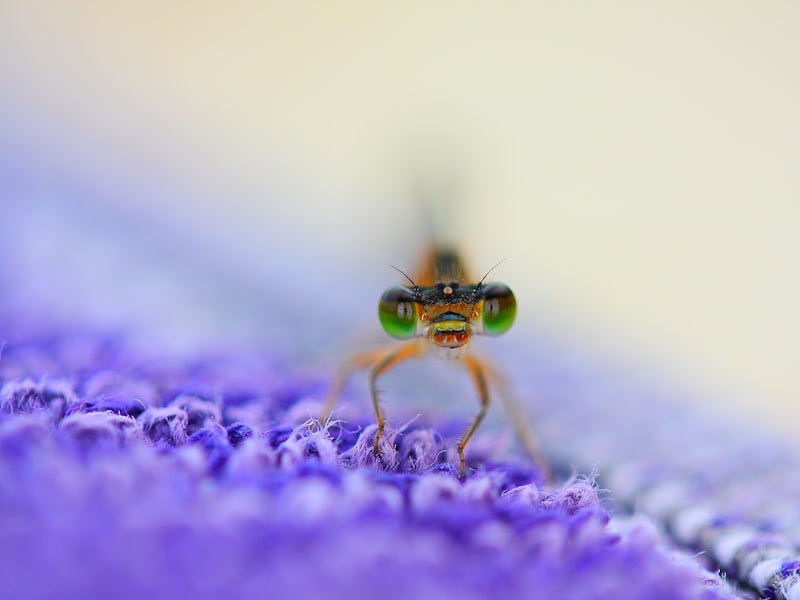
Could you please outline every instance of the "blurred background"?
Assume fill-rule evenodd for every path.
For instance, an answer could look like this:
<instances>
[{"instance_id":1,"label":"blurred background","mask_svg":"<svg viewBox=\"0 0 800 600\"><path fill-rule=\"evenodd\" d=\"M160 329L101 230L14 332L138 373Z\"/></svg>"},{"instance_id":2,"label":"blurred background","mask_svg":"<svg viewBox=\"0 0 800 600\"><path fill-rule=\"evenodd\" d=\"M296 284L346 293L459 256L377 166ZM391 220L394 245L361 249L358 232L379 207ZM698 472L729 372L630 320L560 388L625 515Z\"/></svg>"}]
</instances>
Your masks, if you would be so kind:
<instances>
[{"instance_id":1,"label":"blurred background","mask_svg":"<svg viewBox=\"0 0 800 600\"><path fill-rule=\"evenodd\" d=\"M26 203L40 202L37 230L27 230L28 214L8 234L37 240L35 257L18 265L21 273L41 269L70 291L59 298L60 306L81 295L75 276L62 268L71 244L47 245L53 231L70 218L84 224L79 240L92 240L110 290L152 289L139 318L170 295L146 277L169 257L180 256L228 307L235 297L251 308L201 316L177 310L189 330L205 320L236 317L240 330L259 329L259 310L278 322L285 307L303 297L324 327L303 334L322 345L345 335L356 322L373 322L377 297L398 278L387 264L413 271L424 239L424 218L413 192L414 173L440 175L451 196L433 212L444 237L460 241L479 275L506 258L492 276L511 285L520 302L519 325L508 335L518 343L536 343L536 335L554 335L634 370L655 371L704 389L717 410L740 413L788 434L800 412L800 287L797 271L800 243L800 6L797 2L476 2L225 2L18 2L6 0L0 7L0 204L6 223ZM133 230L143 272L121 278L115 244ZM2 261L22 261L7 242Z\"/></svg>"}]
</instances>

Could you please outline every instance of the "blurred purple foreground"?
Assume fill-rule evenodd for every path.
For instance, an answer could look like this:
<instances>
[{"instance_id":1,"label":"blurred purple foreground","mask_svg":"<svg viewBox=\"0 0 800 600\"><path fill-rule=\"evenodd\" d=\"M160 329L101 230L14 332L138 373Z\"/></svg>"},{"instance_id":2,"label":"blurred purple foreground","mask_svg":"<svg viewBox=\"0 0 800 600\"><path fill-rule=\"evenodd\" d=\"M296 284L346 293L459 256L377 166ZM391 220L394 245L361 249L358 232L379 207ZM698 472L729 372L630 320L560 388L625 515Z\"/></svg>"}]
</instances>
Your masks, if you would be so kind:
<instances>
[{"instance_id":1,"label":"blurred purple foreground","mask_svg":"<svg viewBox=\"0 0 800 600\"><path fill-rule=\"evenodd\" d=\"M118 335L92 318L66 319L62 306L94 296L94 311L118 281L80 279L82 290L49 288L25 257L39 252L43 234L34 211L7 204L4 237L18 252L1 265L0 327L0 598L414 598L707 599L744 597L751 582L730 568L746 585L737 592L715 573L724 556L693 556L709 547L702 535L733 522L711 523L722 510L713 505L682 530L689 553L678 550L659 528L683 509L697 507L702 478L680 476L681 449L674 450L675 460L648 453L658 435L643 436L633 420L648 418L626 410L622 425L593 411L586 390L603 394L590 375L544 367L533 351L515 353L530 379L521 386L537 393L548 388L560 407L539 407L545 450L556 463L590 471L596 464L607 490L601 494L591 476L566 477L551 486L519 454L494 450L487 432L475 442L465 483L455 477L452 449L460 429L448 421L424 420L386 435L383 462L376 464L371 452L372 418L366 402L352 402L358 409L326 427L307 420L323 399L332 370L300 364L288 354L277 324L273 344L196 343L179 351L135 330ZM786 540L763 588L773 595L783 594L793 574ZM59 262L91 262L93 250L58 235L47 218L49 241L64 250ZM114 311L136 310L140 297L116 297ZM649 499L649 517L624 513L642 498ZM730 565L743 558L755 534L734 547ZM62 213L59 227L75 228ZM702 499L715 498L707 484Z\"/></svg>"},{"instance_id":2,"label":"blurred purple foreground","mask_svg":"<svg viewBox=\"0 0 800 600\"><path fill-rule=\"evenodd\" d=\"M339 423L325 430L305 427L291 416L298 403L319 393L324 382L285 375L279 364L264 357L227 357L176 363L151 363L116 341L85 334L40 336L6 343L0 365L3 384L0 396L0 595L6 598L328 597L339 598L480 597L627 598L725 598L719 583L688 560L668 551L658 533L645 523L626 526L623 534L612 527L591 480L576 480L552 488L542 486L539 475L525 464L478 462L465 484L458 481L451 465L443 461L448 440L433 428L408 429L386 452L392 459L388 471L372 464L369 421Z\"/></svg>"}]
</instances>

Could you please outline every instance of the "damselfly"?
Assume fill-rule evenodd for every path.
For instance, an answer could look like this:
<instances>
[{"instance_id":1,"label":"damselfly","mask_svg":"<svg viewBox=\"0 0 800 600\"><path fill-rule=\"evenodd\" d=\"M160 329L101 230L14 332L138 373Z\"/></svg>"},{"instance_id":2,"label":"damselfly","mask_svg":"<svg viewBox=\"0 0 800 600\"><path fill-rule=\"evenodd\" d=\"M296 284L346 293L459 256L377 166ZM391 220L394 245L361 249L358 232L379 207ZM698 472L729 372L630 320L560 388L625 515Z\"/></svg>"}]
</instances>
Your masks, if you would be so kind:
<instances>
[{"instance_id":1,"label":"damselfly","mask_svg":"<svg viewBox=\"0 0 800 600\"><path fill-rule=\"evenodd\" d=\"M383 293L378 306L379 319L385 331L394 338L408 341L393 346L356 355L345 364L333 385L322 415L323 422L328 418L349 376L356 370L369 368L369 387L377 425L373 453L380 457L380 443L386 423L377 388L378 378L400 362L435 350L444 357L460 359L466 367L478 392L479 410L458 442L459 472L462 478L465 472L465 449L487 414L491 398L489 380L502 387L502 379L498 372L485 361L468 352L468 344L474 335L498 336L508 331L515 321L517 306L515 296L506 284L485 281L490 271L476 283L469 279L459 254L451 249L433 247L424 258L421 267L413 278L398 270L408 281L408 285L390 287ZM532 458L538 459L532 433L520 408L504 392L503 397L523 446Z\"/></svg>"}]
</instances>

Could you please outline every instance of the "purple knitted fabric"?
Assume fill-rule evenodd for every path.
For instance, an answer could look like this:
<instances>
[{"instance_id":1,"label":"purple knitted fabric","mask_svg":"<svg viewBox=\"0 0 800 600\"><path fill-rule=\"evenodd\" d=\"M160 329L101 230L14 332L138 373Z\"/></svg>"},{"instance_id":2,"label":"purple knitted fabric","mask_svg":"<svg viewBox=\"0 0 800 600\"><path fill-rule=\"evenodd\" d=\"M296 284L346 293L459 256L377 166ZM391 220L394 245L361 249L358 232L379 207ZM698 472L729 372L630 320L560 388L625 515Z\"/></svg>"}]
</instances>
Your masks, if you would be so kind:
<instances>
[{"instance_id":1,"label":"purple knitted fabric","mask_svg":"<svg viewBox=\"0 0 800 600\"><path fill-rule=\"evenodd\" d=\"M612 523L592 479L576 478L551 486L543 485L539 474L521 459L495 463L488 457L471 455L473 471L464 483L457 479L449 451L455 440L431 424L388 433L385 465L376 467L370 449L374 429L366 412L359 422L335 422L325 429L298 421L296 407L320 397L326 381L286 375L279 363L264 357L220 357L192 362L167 364L132 355L123 346L97 336L66 336L6 341L0 363L0 598L161 598L176 597L483 598L726 598L721 582L670 548L650 523Z\"/></svg>"},{"instance_id":2,"label":"purple knitted fabric","mask_svg":"<svg viewBox=\"0 0 800 600\"><path fill-rule=\"evenodd\" d=\"M659 528L659 521L627 513L626 504L637 497L615 466L640 467L655 476L670 466L676 477L681 466L641 454L641 465L611 451L612 431L591 432L609 419L592 413L587 395L593 375L579 369L558 370L558 362L538 355L543 349L519 348L514 352L521 388L558 401L542 403L539 429L556 467L572 464L578 471L550 483L516 451L496 442L503 437L490 427L481 428L468 453L468 477L462 482L456 477L454 447L464 424L425 414L411 423L390 421L378 463L370 452L375 429L365 390L354 386L343 400L347 409L325 427L310 419L320 408L334 370L291 357L281 335L253 346L198 344L189 352L172 350L171 331L113 335L87 310L78 326L58 312L65 302L82 303L36 282L53 274L34 272L24 256L37 244L21 221L1 232L23 254L0 268L0 305L0 598L20 600L31 598L403 598L718 599L740 597L714 571L717 563L693 555L707 546L691 537L702 530L687 528L690 553L681 552ZM112 282L88 280L89 296L102 299ZM645 444L633 431L621 437L617 449ZM123 293L116 308L134 309L142 302ZM297 323L308 325L302 297L296 298ZM605 484L601 491L592 475L594 464ZM72 244L61 244L65 253L76 251ZM92 252L77 250L89 262Z\"/></svg>"},{"instance_id":3,"label":"purple knitted fabric","mask_svg":"<svg viewBox=\"0 0 800 600\"><path fill-rule=\"evenodd\" d=\"M601 474L601 481L621 505L626 505L661 522L677 543L700 552L731 580L738 580L743 589L756 590L761 597L800 600L800 462L798 448L724 417L670 397L651 385L632 384L620 378L596 373L585 378L559 379L558 399L538 419L543 440L557 456L553 459L577 465L594 464ZM542 392L544 381L534 372L528 380ZM555 444L566 436L574 437L569 444Z\"/></svg>"}]
</instances>

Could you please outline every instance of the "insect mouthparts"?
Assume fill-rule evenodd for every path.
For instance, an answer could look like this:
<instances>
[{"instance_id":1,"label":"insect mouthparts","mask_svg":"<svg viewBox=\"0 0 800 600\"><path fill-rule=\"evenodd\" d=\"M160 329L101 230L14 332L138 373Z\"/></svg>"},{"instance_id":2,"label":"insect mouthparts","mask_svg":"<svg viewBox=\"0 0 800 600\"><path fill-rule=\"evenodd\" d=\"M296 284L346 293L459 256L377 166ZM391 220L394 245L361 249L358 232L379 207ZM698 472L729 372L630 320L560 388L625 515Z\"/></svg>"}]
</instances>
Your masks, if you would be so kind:
<instances>
[{"instance_id":1,"label":"insect mouthparts","mask_svg":"<svg viewBox=\"0 0 800 600\"><path fill-rule=\"evenodd\" d=\"M445 321L461 321L465 322L469 319L465 316L456 312L448 311L438 315L432 319L432 323L437 323Z\"/></svg>"}]
</instances>

